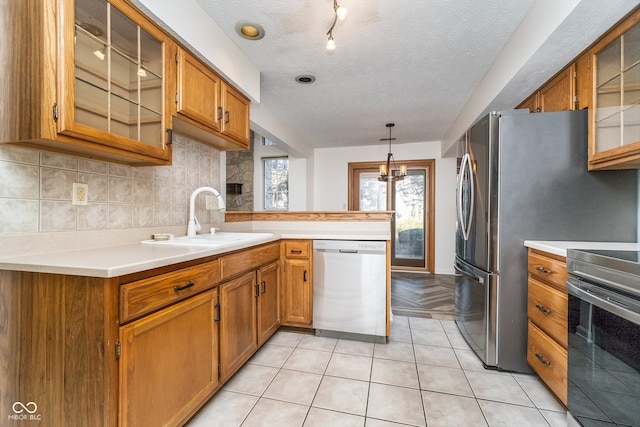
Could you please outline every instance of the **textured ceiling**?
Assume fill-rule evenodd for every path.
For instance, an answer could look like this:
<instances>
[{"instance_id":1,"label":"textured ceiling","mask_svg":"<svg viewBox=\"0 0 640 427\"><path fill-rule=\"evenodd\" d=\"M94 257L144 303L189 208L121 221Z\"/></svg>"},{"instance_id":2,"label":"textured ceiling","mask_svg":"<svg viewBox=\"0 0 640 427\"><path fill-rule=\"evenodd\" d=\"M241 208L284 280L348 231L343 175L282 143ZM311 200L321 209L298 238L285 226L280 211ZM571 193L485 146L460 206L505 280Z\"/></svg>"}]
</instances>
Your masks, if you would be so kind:
<instances>
[{"instance_id":1,"label":"textured ceiling","mask_svg":"<svg viewBox=\"0 0 640 427\"><path fill-rule=\"evenodd\" d=\"M333 0L286 0L278 1L252 0L197 0L217 24L261 71L261 103L316 147L371 145L388 136L387 122L396 122L393 134L398 143L441 140L508 40L533 4L535 0L493 0L489 1L455 0L339 0L350 11L345 21L338 22L333 32L337 47L332 53L325 49L327 31L333 20ZM239 22L255 22L265 29L265 37L256 41L245 40L234 31ZM522 91L532 90L544 81L531 81L503 100L500 108L512 108L524 96ZM317 80L312 84L302 85L293 80L299 74L313 74Z\"/></svg>"}]
</instances>

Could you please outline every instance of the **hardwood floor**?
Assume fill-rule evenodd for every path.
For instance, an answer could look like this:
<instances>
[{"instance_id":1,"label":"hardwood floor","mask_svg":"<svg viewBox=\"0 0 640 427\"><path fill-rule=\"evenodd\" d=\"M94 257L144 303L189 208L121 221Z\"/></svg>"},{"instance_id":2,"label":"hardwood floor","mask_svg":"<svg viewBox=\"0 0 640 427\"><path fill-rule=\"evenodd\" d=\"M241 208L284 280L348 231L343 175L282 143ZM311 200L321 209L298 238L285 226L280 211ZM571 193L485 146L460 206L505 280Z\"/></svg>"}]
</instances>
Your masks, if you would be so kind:
<instances>
[{"instance_id":1,"label":"hardwood floor","mask_svg":"<svg viewBox=\"0 0 640 427\"><path fill-rule=\"evenodd\" d=\"M455 320L454 305L454 275L439 275L409 272L395 272L391 273L391 308L394 315L402 316L417 317L451 320Z\"/></svg>"}]
</instances>

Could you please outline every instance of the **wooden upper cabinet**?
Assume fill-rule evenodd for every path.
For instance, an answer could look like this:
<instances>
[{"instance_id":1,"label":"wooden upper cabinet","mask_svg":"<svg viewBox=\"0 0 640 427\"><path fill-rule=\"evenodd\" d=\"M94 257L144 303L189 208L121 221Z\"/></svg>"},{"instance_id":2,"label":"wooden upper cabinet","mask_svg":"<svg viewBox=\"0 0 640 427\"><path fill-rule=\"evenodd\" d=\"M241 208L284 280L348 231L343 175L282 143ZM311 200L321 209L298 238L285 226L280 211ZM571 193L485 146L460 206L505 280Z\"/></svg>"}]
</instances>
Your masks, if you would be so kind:
<instances>
[{"instance_id":1,"label":"wooden upper cabinet","mask_svg":"<svg viewBox=\"0 0 640 427\"><path fill-rule=\"evenodd\" d=\"M524 108L528 109L532 112L546 112L570 110L575 109L575 65L571 64L555 76L537 91L520 104L517 108Z\"/></svg>"},{"instance_id":2,"label":"wooden upper cabinet","mask_svg":"<svg viewBox=\"0 0 640 427\"><path fill-rule=\"evenodd\" d=\"M176 131L192 136L223 150L249 149L249 99L219 77L214 71L188 51L180 47L176 47L175 61L177 65L175 93L175 108L173 125Z\"/></svg>"},{"instance_id":3,"label":"wooden upper cabinet","mask_svg":"<svg viewBox=\"0 0 640 427\"><path fill-rule=\"evenodd\" d=\"M592 64L591 57L592 53L591 50L587 50L575 61L576 79L575 85L576 101L576 109L580 110L590 108L591 104L593 81Z\"/></svg>"},{"instance_id":4,"label":"wooden upper cabinet","mask_svg":"<svg viewBox=\"0 0 640 427\"><path fill-rule=\"evenodd\" d=\"M122 0L78 0L72 1L44 0L39 2L3 2L3 12L11 18L3 19L3 39L13 41L0 47L0 57L4 70L0 107L4 112L0 120L0 141L17 143L42 149L99 158L129 164L169 164L171 159L169 140L170 115L166 109L164 93L167 70L166 49L167 35L129 2Z\"/></svg>"},{"instance_id":5,"label":"wooden upper cabinet","mask_svg":"<svg viewBox=\"0 0 640 427\"><path fill-rule=\"evenodd\" d=\"M592 103L589 112L589 169L625 169L640 168L640 6L629 16L603 37L593 46L591 58L593 69Z\"/></svg>"},{"instance_id":6,"label":"wooden upper cabinet","mask_svg":"<svg viewBox=\"0 0 640 427\"><path fill-rule=\"evenodd\" d=\"M236 141L245 148L249 148L249 102L247 98L230 85L223 83L222 88L222 105L223 109L222 124L222 134Z\"/></svg>"},{"instance_id":7,"label":"wooden upper cabinet","mask_svg":"<svg viewBox=\"0 0 640 427\"><path fill-rule=\"evenodd\" d=\"M220 131L220 125L223 115L222 107L220 103L221 85L221 79L194 56L179 47L177 55L177 79L178 83L177 100L177 113L215 131Z\"/></svg>"}]
</instances>

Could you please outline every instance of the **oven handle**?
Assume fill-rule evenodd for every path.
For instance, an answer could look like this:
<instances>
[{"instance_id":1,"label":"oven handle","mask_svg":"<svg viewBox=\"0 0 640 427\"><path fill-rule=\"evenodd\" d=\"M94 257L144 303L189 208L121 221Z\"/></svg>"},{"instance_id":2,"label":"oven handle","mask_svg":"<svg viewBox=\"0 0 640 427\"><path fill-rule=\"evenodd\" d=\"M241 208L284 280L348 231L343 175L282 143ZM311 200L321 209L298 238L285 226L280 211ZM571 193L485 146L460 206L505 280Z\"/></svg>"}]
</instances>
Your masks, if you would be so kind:
<instances>
[{"instance_id":1,"label":"oven handle","mask_svg":"<svg viewBox=\"0 0 640 427\"><path fill-rule=\"evenodd\" d=\"M630 298L626 296L592 284L570 277L566 281L566 287L569 294L594 305L634 323L640 326L640 301Z\"/></svg>"}]
</instances>

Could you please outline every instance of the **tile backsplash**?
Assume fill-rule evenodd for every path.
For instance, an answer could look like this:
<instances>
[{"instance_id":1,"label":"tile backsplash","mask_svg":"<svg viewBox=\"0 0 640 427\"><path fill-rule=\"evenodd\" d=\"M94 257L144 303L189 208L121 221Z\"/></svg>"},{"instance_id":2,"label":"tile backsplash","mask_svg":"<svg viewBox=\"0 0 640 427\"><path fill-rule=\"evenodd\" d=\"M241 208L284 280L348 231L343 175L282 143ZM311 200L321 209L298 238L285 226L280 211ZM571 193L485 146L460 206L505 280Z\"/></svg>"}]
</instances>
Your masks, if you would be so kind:
<instances>
[{"instance_id":1,"label":"tile backsplash","mask_svg":"<svg viewBox=\"0 0 640 427\"><path fill-rule=\"evenodd\" d=\"M41 233L179 226L187 224L189 198L193 190L201 186L212 186L220 191L220 152L209 146L175 133L173 148L173 164L169 166L132 167L124 165L0 144L0 235L28 233ZM205 193L199 196L196 202L196 215L202 224L223 222L224 218L220 211L205 211ZM74 182L88 184L88 206L72 206L72 187Z\"/></svg>"}]
</instances>

